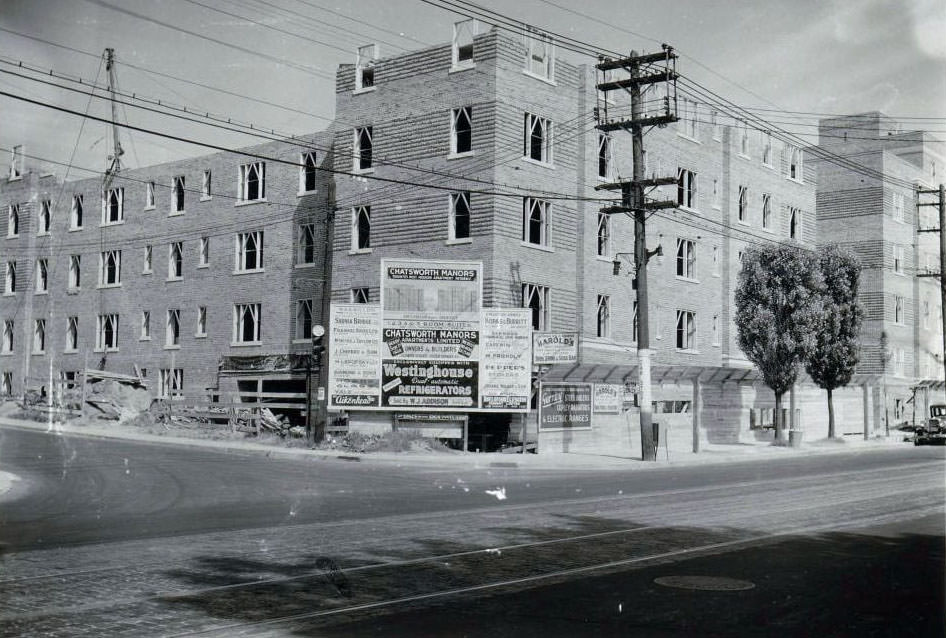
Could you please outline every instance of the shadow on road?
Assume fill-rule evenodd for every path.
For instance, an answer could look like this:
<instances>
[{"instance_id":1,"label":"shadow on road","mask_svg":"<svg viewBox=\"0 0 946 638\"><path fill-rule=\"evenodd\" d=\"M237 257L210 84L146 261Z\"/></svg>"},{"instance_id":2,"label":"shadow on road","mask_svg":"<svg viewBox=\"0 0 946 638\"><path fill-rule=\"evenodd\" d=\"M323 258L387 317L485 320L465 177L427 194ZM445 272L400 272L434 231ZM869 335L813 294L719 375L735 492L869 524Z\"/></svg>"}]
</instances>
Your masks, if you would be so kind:
<instances>
[{"instance_id":1,"label":"shadow on road","mask_svg":"<svg viewBox=\"0 0 946 638\"><path fill-rule=\"evenodd\" d=\"M946 570L943 535L842 533L790 536L739 545L757 532L729 528L653 527L600 517L563 517L560 527L539 529L512 527L490 529L488 546L441 538L393 539L389 547L364 548L343 557L306 554L302 546L297 561L221 555L196 559L189 568L170 572L188 594L163 599L166 605L195 608L221 626L251 624L248 634L278 629L280 635L321 636L399 635L412 636L490 635L495 636L621 635L648 636L692 635L817 636L944 636L944 574ZM667 588L655 583L654 578L671 575L695 575L747 580L755 586L742 592ZM652 558L594 570L555 574L616 561ZM681 551L714 544L724 545L698 554Z\"/></svg>"}]
</instances>

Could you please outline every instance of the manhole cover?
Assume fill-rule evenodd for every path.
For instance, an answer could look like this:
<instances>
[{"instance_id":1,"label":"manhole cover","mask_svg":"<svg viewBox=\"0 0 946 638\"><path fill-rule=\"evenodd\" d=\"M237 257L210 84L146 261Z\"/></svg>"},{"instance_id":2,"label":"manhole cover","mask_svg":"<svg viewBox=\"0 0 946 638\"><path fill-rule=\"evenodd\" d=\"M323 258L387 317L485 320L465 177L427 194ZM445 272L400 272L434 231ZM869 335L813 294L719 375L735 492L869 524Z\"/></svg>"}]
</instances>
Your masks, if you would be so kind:
<instances>
[{"instance_id":1,"label":"manhole cover","mask_svg":"<svg viewBox=\"0 0 946 638\"><path fill-rule=\"evenodd\" d=\"M748 581L723 577L701 576L667 576L655 578L654 582L661 586L695 590L716 591L737 591L753 589L755 584Z\"/></svg>"}]
</instances>

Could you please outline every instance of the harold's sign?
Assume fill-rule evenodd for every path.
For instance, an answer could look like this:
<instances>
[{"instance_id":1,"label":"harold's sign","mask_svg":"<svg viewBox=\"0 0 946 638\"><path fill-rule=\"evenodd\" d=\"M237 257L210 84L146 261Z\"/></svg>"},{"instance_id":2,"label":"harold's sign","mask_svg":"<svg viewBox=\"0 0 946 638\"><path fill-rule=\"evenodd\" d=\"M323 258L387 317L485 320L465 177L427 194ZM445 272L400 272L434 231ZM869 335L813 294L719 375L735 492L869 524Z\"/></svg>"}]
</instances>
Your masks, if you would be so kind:
<instances>
[{"instance_id":1,"label":"harold's sign","mask_svg":"<svg viewBox=\"0 0 946 638\"><path fill-rule=\"evenodd\" d=\"M543 365L563 363L574 363L578 361L578 334L573 332L533 332L533 365Z\"/></svg>"}]
</instances>

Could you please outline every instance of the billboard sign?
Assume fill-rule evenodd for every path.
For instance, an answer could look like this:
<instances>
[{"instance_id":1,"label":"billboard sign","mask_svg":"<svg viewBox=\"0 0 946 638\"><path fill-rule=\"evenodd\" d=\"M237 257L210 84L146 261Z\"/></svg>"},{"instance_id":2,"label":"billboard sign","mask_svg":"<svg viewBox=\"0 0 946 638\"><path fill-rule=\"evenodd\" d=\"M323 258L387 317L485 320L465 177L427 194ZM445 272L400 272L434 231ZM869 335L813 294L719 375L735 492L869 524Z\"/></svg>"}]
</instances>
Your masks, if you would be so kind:
<instances>
[{"instance_id":1,"label":"billboard sign","mask_svg":"<svg viewBox=\"0 0 946 638\"><path fill-rule=\"evenodd\" d=\"M571 429L591 429L592 401L592 383L540 383L539 426L540 431Z\"/></svg>"},{"instance_id":2,"label":"billboard sign","mask_svg":"<svg viewBox=\"0 0 946 638\"><path fill-rule=\"evenodd\" d=\"M381 307L376 305L360 304L332 304L330 312L329 353L330 360L329 375L329 409L370 408L380 406L381 382L380 359Z\"/></svg>"},{"instance_id":3,"label":"billboard sign","mask_svg":"<svg viewBox=\"0 0 946 638\"><path fill-rule=\"evenodd\" d=\"M533 337L533 365L540 365L568 363L576 363L578 359L578 334L574 332L534 332Z\"/></svg>"}]
</instances>

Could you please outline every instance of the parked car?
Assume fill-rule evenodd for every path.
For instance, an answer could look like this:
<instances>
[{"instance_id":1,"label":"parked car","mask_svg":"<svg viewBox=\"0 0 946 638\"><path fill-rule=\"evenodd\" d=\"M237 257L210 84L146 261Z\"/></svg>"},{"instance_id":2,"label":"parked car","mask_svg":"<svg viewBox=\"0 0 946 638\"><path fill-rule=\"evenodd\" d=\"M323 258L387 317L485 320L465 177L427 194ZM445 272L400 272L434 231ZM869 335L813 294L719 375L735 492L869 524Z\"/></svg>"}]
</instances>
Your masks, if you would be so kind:
<instances>
[{"instance_id":1,"label":"parked car","mask_svg":"<svg viewBox=\"0 0 946 638\"><path fill-rule=\"evenodd\" d=\"M946 445L946 405L942 404L935 404L930 406L930 417L924 424L917 426L913 438L914 445Z\"/></svg>"}]
</instances>

